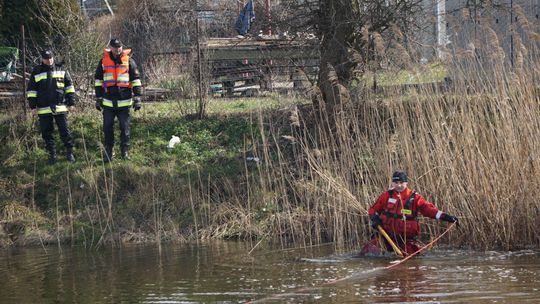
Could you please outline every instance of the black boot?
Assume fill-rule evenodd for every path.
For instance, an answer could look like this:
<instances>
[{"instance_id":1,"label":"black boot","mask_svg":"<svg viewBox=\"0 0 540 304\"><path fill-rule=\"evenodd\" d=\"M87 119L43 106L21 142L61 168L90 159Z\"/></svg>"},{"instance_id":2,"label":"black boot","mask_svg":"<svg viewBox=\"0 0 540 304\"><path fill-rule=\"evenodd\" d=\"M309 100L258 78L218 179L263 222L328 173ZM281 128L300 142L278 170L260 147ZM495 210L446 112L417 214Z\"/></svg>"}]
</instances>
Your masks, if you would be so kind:
<instances>
[{"instance_id":1,"label":"black boot","mask_svg":"<svg viewBox=\"0 0 540 304\"><path fill-rule=\"evenodd\" d=\"M130 158L129 159L128 148L126 147L122 147L121 150L121 158L124 160L129 160Z\"/></svg>"},{"instance_id":2,"label":"black boot","mask_svg":"<svg viewBox=\"0 0 540 304\"><path fill-rule=\"evenodd\" d=\"M72 149L68 149L66 153L66 160L69 162L73 162L71 163L75 162L75 158L73 154L73 150Z\"/></svg>"},{"instance_id":3,"label":"black boot","mask_svg":"<svg viewBox=\"0 0 540 304\"><path fill-rule=\"evenodd\" d=\"M56 163L57 159L56 151L53 149L54 150L49 150L49 154L48 163L50 165L52 165Z\"/></svg>"},{"instance_id":4,"label":"black boot","mask_svg":"<svg viewBox=\"0 0 540 304\"><path fill-rule=\"evenodd\" d=\"M111 146L106 146L105 148L105 152L103 157L103 161L105 162L109 162L113 160L113 147Z\"/></svg>"}]
</instances>

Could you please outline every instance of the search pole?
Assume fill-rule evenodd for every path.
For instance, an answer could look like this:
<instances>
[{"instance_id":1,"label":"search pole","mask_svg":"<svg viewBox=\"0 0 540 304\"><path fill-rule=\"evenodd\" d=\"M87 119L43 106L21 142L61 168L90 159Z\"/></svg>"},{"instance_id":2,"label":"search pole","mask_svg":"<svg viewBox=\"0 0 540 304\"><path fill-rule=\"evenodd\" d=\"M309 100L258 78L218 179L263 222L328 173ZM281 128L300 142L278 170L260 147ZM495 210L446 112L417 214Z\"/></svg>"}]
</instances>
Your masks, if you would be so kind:
<instances>
[{"instance_id":1,"label":"search pole","mask_svg":"<svg viewBox=\"0 0 540 304\"><path fill-rule=\"evenodd\" d=\"M22 105L23 109L23 112L26 118L27 113L26 110L26 54L25 35L24 24L21 24L21 41L22 61L22 68L23 88L23 95L22 93L23 99Z\"/></svg>"},{"instance_id":2,"label":"search pole","mask_svg":"<svg viewBox=\"0 0 540 304\"><path fill-rule=\"evenodd\" d=\"M264 89L271 91L273 86L272 81L271 69L272 63L273 65L272 59L267 59L263 62L265 62L265 66L263 76ZM271 39L272 32L271 21L271 5L270 0L265 0L265 9L267 17L267 22L266 35Z\"/></svg>"},{"instance_id":3,"label":"search pole","mask_svg":"<svg viewBox=\"0 0 540 304\"><path fill-rule=\"evenodd\" d=\"M200 35L200 28L199 15L198 2L199 1L195 0L195 7L196 29L197 49L198 79L199 103L199 111L198 115L199 119L204 118L206 110L206 105L204 95L203 97L204 91L203 87L202 66L201 58Z\"/></svg>"}]
</instances>

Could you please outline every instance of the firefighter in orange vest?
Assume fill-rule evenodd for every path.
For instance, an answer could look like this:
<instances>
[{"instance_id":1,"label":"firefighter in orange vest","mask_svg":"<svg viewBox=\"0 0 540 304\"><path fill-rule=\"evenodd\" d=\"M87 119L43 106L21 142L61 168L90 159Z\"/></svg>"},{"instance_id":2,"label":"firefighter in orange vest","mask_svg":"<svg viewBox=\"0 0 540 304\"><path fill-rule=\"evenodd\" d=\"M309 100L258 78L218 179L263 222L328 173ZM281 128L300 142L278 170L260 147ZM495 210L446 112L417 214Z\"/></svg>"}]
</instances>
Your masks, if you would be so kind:
<instances>
[{"instance_id":1,"label":"firefighter in orange vest","mask_svg":"<svg viewBox=\"0 0 540 304\"><path fill-rule=\"evenodd\" d=\"M105 141L105 148L104 161L107 162L111 161L113 157L114 137L114 124L115 118L118 118L120 127L120 150L122 159L129 159L130 121L131 121L130 110L132 107L136 111L140 110L142 89L139 71L135 62L130 56L131 49L124 49L120 40L115 38L110 40L108 48L104 49L103 56L97 67L95 74L95 79L96 109L103 112L103 129Z\"/></svg>"},{"instance_id":2,"label":"firefighter in orange vest","mask_svg":"<svg viewBox=\"0 0 540 304\"><path fill-rule=\"evenodd\" d=\"M38 115L41 134L45 142L49 155L48 164L53 164L57 161L56 148L53 135L55 121L60 135L66 150L66 158L70 163L75 161L73 153L73 142L67 119L68 108L74 106L75 100L75 90L69 73L64 69L62 64L56 64L51 50L43 50L41 53L41 64L33 68L28 84L26 95L31 109L33 113Z\"/></svg>"},{"instance_id":3,"label":"firefighter in orange vest","mask_svg":"<svg viewBox=\"0 0 540 304\"><path fill-rule=\"evenodd\" d=\"M373 206L367 211L372 223L372 227L377 231L379 224L387 232L397 246L402 250L404 254L409 255L415 252L419 249L416 238L420 235L420 226L417 218L418 214L431 218L445 221L453 223L459 223L458 218L438 210L432 203L427 201L424 197L413 190L408 188L408 178L405 171L395 171L392 176L392 187L380 195ZM362 253L378 253L377 249L380 242L377 235L371 241L362 248ZM392 250L391 246L385 241L386 249L390 251Z\"/></svg>"}]
</instances>

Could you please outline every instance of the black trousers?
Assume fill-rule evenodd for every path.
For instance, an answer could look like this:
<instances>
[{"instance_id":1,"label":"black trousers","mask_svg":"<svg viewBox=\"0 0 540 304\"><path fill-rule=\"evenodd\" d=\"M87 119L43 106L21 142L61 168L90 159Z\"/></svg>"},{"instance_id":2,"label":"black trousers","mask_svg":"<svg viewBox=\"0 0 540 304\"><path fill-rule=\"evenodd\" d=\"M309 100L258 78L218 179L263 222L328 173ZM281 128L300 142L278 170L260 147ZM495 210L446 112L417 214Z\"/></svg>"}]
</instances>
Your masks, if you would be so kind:
<instances>
[{"instance_id":1,"label":"black trousers","mask_svg":"<svg viewBox=\"0 0 540 304\"><path fill-rule=\"evenodd\" d=\"M116 117L118 118L120 130L120 144L123 150L129 148L130 132L130 122L131 124L130 107L115 108L103 107L103 129L106 147L113 147L115 142L114 135L114 121Z\"/></svg>"},{"instance_id":2,"label":"black trousers","mask_svg":"<svg viewBox=\"0 0 540 304\"><path fill-rule=\"evenodd\" d=\"M55 153L56 151L54 139L53 135L54 129L54 121L55 121L59 131L60 137L67 151L71 151L73 147L73 142L71 133L68 126L67 113L62 114L52 115L39 115L39 121L42 138L44 139L47 150L51 153Z\"/></svg>"}]
</instances>

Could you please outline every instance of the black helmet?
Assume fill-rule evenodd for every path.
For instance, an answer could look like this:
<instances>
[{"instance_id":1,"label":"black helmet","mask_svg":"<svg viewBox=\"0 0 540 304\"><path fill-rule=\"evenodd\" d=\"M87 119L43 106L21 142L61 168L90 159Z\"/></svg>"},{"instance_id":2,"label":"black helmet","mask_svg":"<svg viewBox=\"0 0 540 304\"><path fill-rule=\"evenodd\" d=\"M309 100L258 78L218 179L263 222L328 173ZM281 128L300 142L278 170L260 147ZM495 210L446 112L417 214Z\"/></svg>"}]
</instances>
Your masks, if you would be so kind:
<instances>
[{"instance_id":1,"label":"black helmet","mask_svg":"<svg viewBox=\"0 0 540 304\"><path fill-rule=\"evenodd\" d=\"M401 170L397 170L399 171L395 171L392 176L392 182L407 182L408 180L406 172Z\"/></svg>"},{"instance_id":2,"label":"black helmet","mask_svg":"<svg viewBox=\"0 0 540 304\"><path fill-rule=\"evenodd\" d=\"M109 45L110 46L116 48L122 47L123 46L121 41L119 39L115 38L114 38L110 40Z\"/></svg>"},{"instance_id":3,"label":"black helmet","mask_svg":"<svg viewBox=\"0 0 540 304\"><path fill-rule=\"evenodd\" d=\"M41 53L41 57L44 59L51 59L53 56L53 52L50 50L42 50Z\"/></svg>"}]
</instances>

